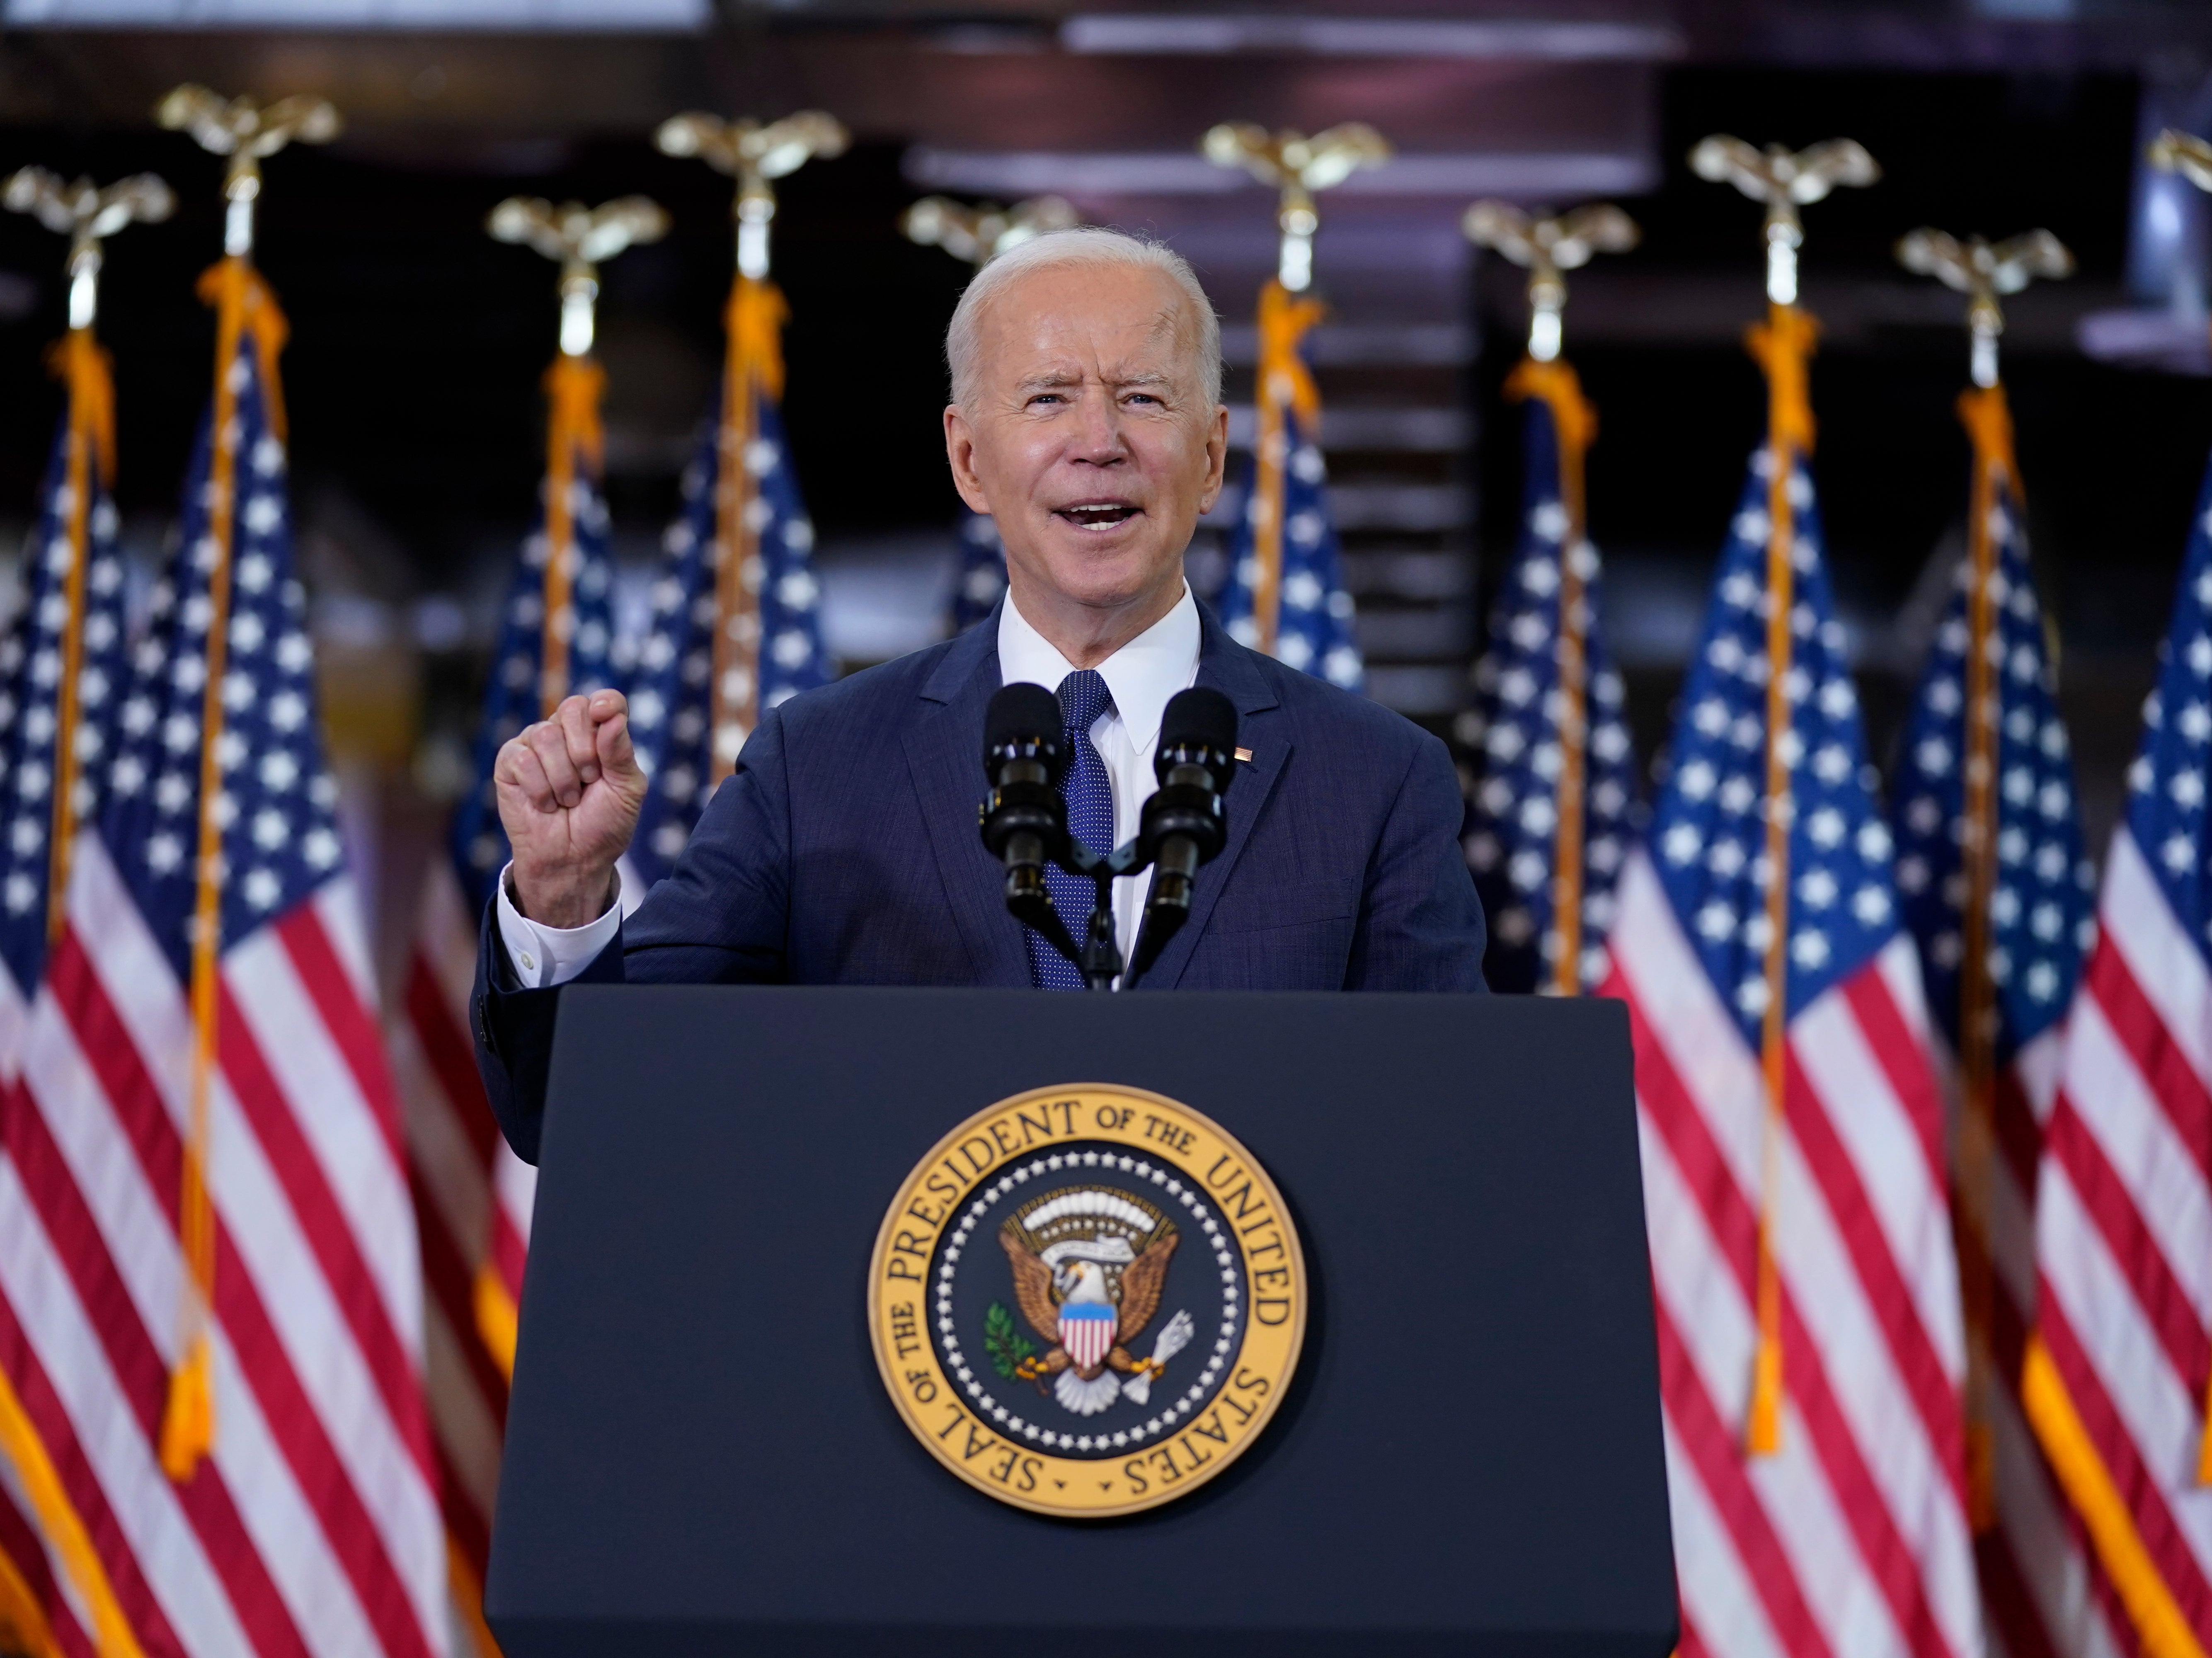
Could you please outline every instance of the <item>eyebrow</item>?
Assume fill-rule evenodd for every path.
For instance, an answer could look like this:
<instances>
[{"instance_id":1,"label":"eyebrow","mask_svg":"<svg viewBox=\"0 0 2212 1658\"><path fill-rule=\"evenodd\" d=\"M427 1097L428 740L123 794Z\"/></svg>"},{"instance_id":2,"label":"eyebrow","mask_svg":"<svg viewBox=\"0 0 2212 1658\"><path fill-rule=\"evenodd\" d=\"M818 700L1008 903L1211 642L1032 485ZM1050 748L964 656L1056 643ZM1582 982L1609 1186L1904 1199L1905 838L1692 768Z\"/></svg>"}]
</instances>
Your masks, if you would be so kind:
<instances>
[{"instance_id":1,"label":"eyebrow","mask_svg":"<svg viewBox=\"0 0 2212 1658\"><path fill-rule=\"evenodd\" d=\"M1082 384L1087 377L1082 372L1055 369L1025 376L1018 384L1018 389L1024 392L1057 388ZM1116 389L1135 387L1170 387L1174 382L1171 375L1158 371L1115 373L1110 371L1103 377L1107 385Z\"/></svg>"}]
</instances>

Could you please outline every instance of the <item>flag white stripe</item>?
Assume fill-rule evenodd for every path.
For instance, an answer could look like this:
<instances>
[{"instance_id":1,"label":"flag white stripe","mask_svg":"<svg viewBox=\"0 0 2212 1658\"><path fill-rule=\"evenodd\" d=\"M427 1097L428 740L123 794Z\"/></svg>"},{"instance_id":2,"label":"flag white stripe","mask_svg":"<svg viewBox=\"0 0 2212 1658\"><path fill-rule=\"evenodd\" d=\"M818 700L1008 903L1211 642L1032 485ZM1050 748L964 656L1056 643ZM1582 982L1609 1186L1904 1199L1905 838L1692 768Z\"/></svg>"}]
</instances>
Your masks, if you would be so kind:
<instances>
[{"instance_id":1,"label":"flag white stripe","mask_svg":"<svg viewBox=\"0 0 2212 1658\"><path fill-rule=\"evenodd\" d=\"M1792 1022L1790 1045L1832 1135L1843 1148L1917 1311L1918 1321L1951 1375L1962 1372L1963 1351L1946 1336L1958 1335L1958 1284L1942 1191L1905 1108L1839 987L1821 994Z\"/></svg>"},{"instance_id":2,"label":"flag white stripe","mask_svg":"<svg viewBox=\"0 0 2212 1658\"><path fill-rule=\"evenodd\" d=\"M29 1007L22 993L5 965L0 963L0 1082L10 1081L20 1072L22 1046L27 1032Z\"/></svg>"},{"instance_id":3,"label":"flag white stripe","mask_svg":"<svg viewBox=\"0 0 2212 1658\"><path fill-rule=\"evenodd\" d=\"M13 1159L0 1157L0 1285L42 1370L54 1385L78 1444L150 1591L188 1650L205 1654L238 1654L252 1650L234 1610L191 1524L183 1513L108 1363L106 1352L36 1215Z\"/></svg>"},{"instance_id":4,"label":"flag white stripe","mask_svg":"<svg viewBox=\"0 0 2212 1658\"><path fill-rule=\"evenodd\" d=\"M531 1234L538 1171L535 1166L521 1162L501 1136L494 1149L494 1179L499 1206L526 1248Z\"/></svg>"},{"instance_id":5,"label":"flag white stripe","mask_svg":"<svg viewBox=\"0 0 2212 1658\"><path fill-rule=\"evenodd\" d=\"M2192 1496L2202 1425L2193 1390L2173 1371L2124 1272L2114 1261L2060 1163L2047 1160L2039 1196L2039 1240L2045 1283L2077 1340L2148 1473L2161 1491L2199 1562L2212 1566L2212 1492Z\"/></svg>"},{"instance_id":6,"label":"flag white stripe","mask_svg":"<svg viewBox=\"0 0 2212 1658\"><path fill-rule=\"evenodd\" d=\"M2212 1022L2205 1015L2212 1005L2212 975L2197 945L2181 928L2129 829L2124 824L2112 838L2100 906L2104 930L2127 964L2132 979L2156 1012L2166 1032L2189 1062L2200 1084L2212 1090Z\"/></svg>"},{"instance_id":7,"label":"flag white stripe","mask_svg":"<svg viewBox=\"0 0 2212 1658\"><path fill-rule=\"evenodd\" d=\"M325 1183L356 1240L409 1236L415 1219L410 1193L383 1127L274 930L264 927L225 952L222 971L241 1016ZM421 1278L412 1252L367 1248L359 1251L395 1331L411 1334L421 1328Z\"/></svg>"},{"instance_id":8,"label":"flag white stripe","mask_svg":"<svg viewBox=\"0 0 2212 1658\"><path fill-rule=\"evenodd\" d=\"M1690 1459L1680 1447L1670 1417L1665 1422L1670 1513L1677 1560L1694 1561L1699 1569L1680 1574L1680 1594L1685 1614L1711 1651L1741 1658L1787 1658L1756 1590Z\"/></svg>"},{"instance_id":9,"label":"flag white stripe","mask_svg":"<svg viewBox=\"0 0 2212 1658\"><path fill-rule=\"evenodd\" d=\"M2063 1023L2048 1027L2018 1051L2013 1064L2039 1130L2046 1127L2062 1078L2064 1060Z\"/></svg>"},{"instance_id":10,"label":"flag white stripe","mask_svg":"<svg viewBox=\"0 0 2212 1658\"><path fill-rule=\"evenodd\" d=\"M1632 855L1620 882L1620 912L1614 936L1632 935L1632 949L1614 948L1614 958L1644 1017L1644 1035L1660 1049L1700 1117L1741 1193L1753 1204L1761 1184L1765 1089L1759 1066L1685 938L1648 859L1640 852Z\"/></svg>"},{"instance_id":11,"label":"flag white stripe","mask_svg":"<svg viewBox=\"0 0 2212 1658\"><path fill-rule=\"evenodd\" d=\"M350 874L343 872L318 888L309 902L322 932L339 964L345 969L356 1001L372 1018L380 1005L380 993L368 942L366 920L358 887Z\"/></svg>"},{"instance_id":12,"label":"flag white stripe","mask_svg":"<svg viewBox=\"0 0 2212 1658\"><path fill-rule=\"evenodd\" d=\"M489 1229L490 1199L478 1156L457 1116L459 1107L447 1098L409 1020L399 1020L388 1034L395 1077L406 1105L405 1127L407 1147L418 1181L436 1212L434 1217L420 1218L441 1224L468 1261L480 1259Z\"/></svg>"},{"instance_id":13,"label":"flag white stripe","mask_svg":"<svg viewBox=\"0 0 2212 1658\"><path fill-rule=\"evenodd\" d=\"M438 1303L432 1300L426 1308L427 1369L432 1412L440 1442L447 1452L449 1469L459 1479L470 1506L488 1520L494 1510L500 1467L501 1430L465 1362L461 1344Z\"/></svg>"},{"instance_id":14,"label":"flag white stripe","mask_svg":"<svg viewBox=\"0 0 2212 1658\"><path fill-rule=\"evenodd\" d=\"M2037 1618L2063 1658L2118 1658L2109 1631L2091 1597L2086 1559L2067 1523L2066 1512L2033 1436L2009 1389L1992 1389L1991 1418L1997 1516Z\"/></svg>"},{"instance_id":15,"label":"flag white stripe","mask_svg":"<svg viewBox=\"0 0 2212 1658\"><path fill-rule=\"evenodd\" d=\"M445 1565L434 1495L397 1424L260 1140L221 1075L210 1092L210 1185L219 1215L299 1383L426 1628L444 1599ZM79 938L104 987L115 982L108 947L135 930L153 948L134 908L102 937ZM154 1330L174 1318L173 1268L168 1299L140 1304L141 1318ZM132 1247L110 1237L119 1270L144 1257L151 1240ZM350 1075L332 1054L338 1072L327 1078L318 1107L325 1108ZM189 1010L173 974L167 975L177 1022L189 1024ZM155 1228L166 1259L174 1259L175 1241L163 1217ZM409 1208L392 1219L397 1236L412 1240L412 1212ZM158 987L140 986L136 1005L149 1011ZM369 1153L388 1169L389 1153L380 1140ZM350 1102L356 1114L366 1115L368 1107L356 1092ZM172 1119L181 1133L181 1102L172 1099ZM256 1498L251 1488L237 1494L241 1509ZM117 953L126 961L139 952L127 946ZM110 1129L127 1155L121 1127ZM419 1312L403 1329L419 1329Z\"/></svg>"},{"instance_id":16,"label":"flag white stripe","mask_svg":"<svg viewBox=\"0 0 2212 1658\"><path fill-rule=\"evenodd\" d=\"M173 1363L182 1278L181 1254L173 1229L68 1022L53 1002L44 1001L35 1017L25 1098L60 1151L131 1301L145 1340ZM301 1499L290 1462L268 1442L252 1378L241 1371L219 1321L213 1328L221 1422L214 1456L243 1526L313 1651L349 1650L338 1627L325 1627L337 1595L352 1600L352 1586L329 1552L322 1522ZM212 1094L216 1124L210 1172L212 1189L270 1208L282 1204L255 1152L242 1144L226 1087ZM312 1400L318 1380L299 1364L298 1306L271 1299L265 1278L253 1272L261 1301ZM356 1402L348 1418L322 1415L343 1466L372 1424ZM331 1370L342 1373L352 1344L324 1328L307 1335ZM58 1389L68 1397L80 1379L47 1365ZM289 1275L296 1296L303 1278L322 1281L301 1262ZM247 1236L231 1230L252 1269ZM138 1494L116 1495L110 1486L112 1503L141 1500ZM228 1218L234 1203L218 1195L218 1206Z\"/></svg>"},{"instance_id":17,"label":"flag white stripe","mask_svg":"<svg viewBox=\"0 0 2212 1658\"><path fill-rule=\"evenodd\" d=\"M458 880L446 858L434 856L419 909L416 949L434 971L444 992L447 1005L461 1011L460 1028L467 1029L465 1012L473 987L477 944L477 929Z\"/></svg>"},{"instance_id":18,"label":"flag white stripe","mask_svg":"<svg viewBox=\"0 0 2212 1658\"><path fill-rule=\"evenodd\" d=\"M2200 1326L2212 1320L2212 1199L2199 1167L2135 1063L2135 1056L2108 1022L2094 993L2080 997L2070 1023L2067 1094L2074 1112L2100 1149L2191 1305L2192 1315Z\"/></svg>"},{"instance_id":19,"label":"flag white stripe","mask_svg":"<svg viewBox=\"0 0 2212 1658\"><path fill-rule=\"evenodd\" d=\"M1747 1479L1790 1566L1790 1577L1838 1658L1879 1658L1904 1649L1879 1585L1871 1580L1855 1536L1834 1498L1805 1424L1793 1408L1785 1408L1780 1452L1747 1462ZM1656 1133L1645 1137L1647 1212L1670 1218L1664 1248L1654 1231L1653 1279L1703 1390L1723 1424L1740 1430L1747 1408L1757 1332L1752 1309L1669 1152ZM1678 1568L1686 1582L1705 1562L1682 1555L1678 1546ZM1679 1472L1695 1477L1687 1465L1670 1465L1670 1480Z\"/></svg>"}]
</instances>

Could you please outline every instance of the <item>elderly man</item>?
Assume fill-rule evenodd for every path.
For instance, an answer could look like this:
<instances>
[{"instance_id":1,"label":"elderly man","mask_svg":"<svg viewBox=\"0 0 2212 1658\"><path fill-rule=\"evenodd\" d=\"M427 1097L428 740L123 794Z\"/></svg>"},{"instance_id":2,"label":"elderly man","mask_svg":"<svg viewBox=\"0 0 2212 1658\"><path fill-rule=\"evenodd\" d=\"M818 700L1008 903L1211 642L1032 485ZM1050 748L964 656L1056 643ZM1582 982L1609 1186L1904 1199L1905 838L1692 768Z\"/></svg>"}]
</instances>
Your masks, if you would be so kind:
<instances>
[{"instance_id":1,"label":"elderly man","mask_svg":"<svg viewBox=\"0 0 2212 1658\"><path fill-rule=\"evenodd\" d=\"M1227 843L1196 878L1188 920L1143 981L1143 988L1479 991L1485 920L1456 842L1462 805L1443 745L1403 719L1239 646L1194 600L1182 564L1196 520L1220 492L1227 439L1217 321L1188 264L1168 249L1109 231L1082 228L1046 235L999 257L968 288L947 333L953 399L943 415L949 462L963 499L994 519L1006 548L1010 588L995 616L956 639L797 698L766 714L671 876L623 920L616 875L645 795L617 693L573 697L503 747L494 777L514 859L484 924L475 1002L479 1064L495 1112L519 1155L535 1160L555 989L570 980L1064 987L1081 979L1004 908L1003 872L976 833L984 709L1001 683L1030 681L1056 689L1066 729L1071 816L1127 838L1153 786L1152 760L1165 702L1194 682L1221 690L1237 708L1243 758L1226 797ZM1142 903L1142 878L1120 881L1115 907L1125 945Z\"/></svg>"}]
</instances>

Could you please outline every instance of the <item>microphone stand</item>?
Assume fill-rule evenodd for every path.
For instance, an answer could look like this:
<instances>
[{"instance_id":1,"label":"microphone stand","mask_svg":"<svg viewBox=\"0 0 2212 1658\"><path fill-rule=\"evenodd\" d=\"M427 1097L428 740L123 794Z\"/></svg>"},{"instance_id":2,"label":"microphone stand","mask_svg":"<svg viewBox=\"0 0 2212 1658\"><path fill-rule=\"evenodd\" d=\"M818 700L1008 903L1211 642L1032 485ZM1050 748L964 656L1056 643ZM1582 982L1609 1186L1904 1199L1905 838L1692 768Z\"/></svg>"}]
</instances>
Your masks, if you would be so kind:
<instances>
[{"instance_id":1,"label":"microphone stand","mask_svg":"<svg viewBox=\"0 0 2212 1658\"><path fill-rule=\"evenodd\" d=\"M1094 882L1094 903L1079 945L1053 906L1049 892L1040 875L1030 881L1009 877L1006 893L1007 909L1017 918L1038 932L1057 953L1078 967L1091 991L1110 991L1125 969L1112 912L1112 883L1117 878L1139 873L1152 865L1152 855L1140 839L1132 841L1102 857L1070 834L1064 851L1055 852L1052 860L1069 874L1088 878Z\"/></svg>"}]
</instances>

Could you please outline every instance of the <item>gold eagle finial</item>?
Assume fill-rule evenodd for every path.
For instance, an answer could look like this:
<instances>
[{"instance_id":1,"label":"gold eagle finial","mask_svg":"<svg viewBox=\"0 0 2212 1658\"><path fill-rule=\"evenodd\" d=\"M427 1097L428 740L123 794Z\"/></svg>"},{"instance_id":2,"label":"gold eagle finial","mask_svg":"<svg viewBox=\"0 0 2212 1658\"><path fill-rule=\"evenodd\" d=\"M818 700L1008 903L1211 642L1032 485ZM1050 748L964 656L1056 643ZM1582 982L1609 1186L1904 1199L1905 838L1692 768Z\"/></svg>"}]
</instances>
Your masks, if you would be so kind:
<instances>
[{"instance_id":1,"label":"gold eagle finial","mask_svg":"<svg viewBox=\"0 0 2212 1658\"><path fill-rule=\"evenodd\" d=\"M514 197L501 202L488 217L487 230L498 240L528 246L562 264L561 349L564 355L579 357L591 351L593 331L593 307L599 289L596 267L629 247L658 240L668 230L668 215L649 197L633 194L591 208L573 201L556 205L541 198Z\"/></svg>"},{"instance_id":2,"label":"gold eagle finial","mask_svg":"<svg viewBox=\"0 0 2212 1658\"><path fill-rule=\"evenodd\" d=\"M1556 359L1561 348L1561 316L1567 293L1564 272L1586 265L1597 252L1628 252L1641 240L1638 228L1625 211L1609 203L1588 204L1556 216L1537 216L1506 202L1486 199L1473 203L1462 216L1462 229L1469 240L1496 252L1530 273L1527 291L1531 311L1528 355L1540 362Z\"/></svg>"},{"instance_id":3,"label":"gold eagle finial","mask_svg":"<svg viewBox=\"0 0 2212 1658\"><path fill-rule=\"evenodd\" d=\"M47 169L27 166L10 175L0 187L0 204L11 210L31 214L49 230L70 236L69 324L71 329L90 328L96 314L98 276L102 264L101 241L133 222L156 222L169 217L176 204L173 192L158 175L143 173L98 187L87 177L68 183Z\"/></svg>"},{"instance_id":4,"label":"gold eagle finial","mask_svg":"<svg viewBox=\"0 0 2212 1658\"><path fill-rule=\"evenodd\" d=\"M848 148L851 136L842 124L823 111L801 111L766 125L748 118L730 121L708 112L689 112L665 120L655 134L656 147L673 157L696 157L740 182L733 211L738 226L738 259L740 274L758 281L769 275L769 228L777 207L770 180L790 175L811 159L836 157Z\"/></svg>"},{"instance_id":5,"label":"gold eagle finial","mask_svg":"<svg viewBox=\"0 0 2212 1658\"><path fill-rule=\"evenodd\" d=\"M1359 122L1343 123L1310 137L1288 129L1272 133L1255 122L1218 124L1206 132L1200 144L1205 155L1218 167L1243 169L1280 192L1278 220L1282 236L1277 279L1291 292L1303 291L1311 285L1311 245L1319 222L1313 193L1339 185L1360 168L1379 166L1392 156L1392 146L1372 127Z\"/></svg>"},{"instance_id":6,"label":"gold eagle finial","mask_svg":"<svg viewBox=\"0 0 2212 1658\"><path fill-rule=\"evenodd\" d=\"M1797 295L1797 249L1802 243L1802 224L1798 208L1824 200L1836 186L1868 186L1880 180L1881 169L1863 147L1849 139L1832 139L1794 153L1780 144L1770 144L1763 150L1729 135L1717 134L1702 140L1689 155L1689 166L1701 179L1728 183L1765 207L1764 234L1768 252L1768 298L1776 304L1795 305Z\"/></svg>"}]
</instances>

